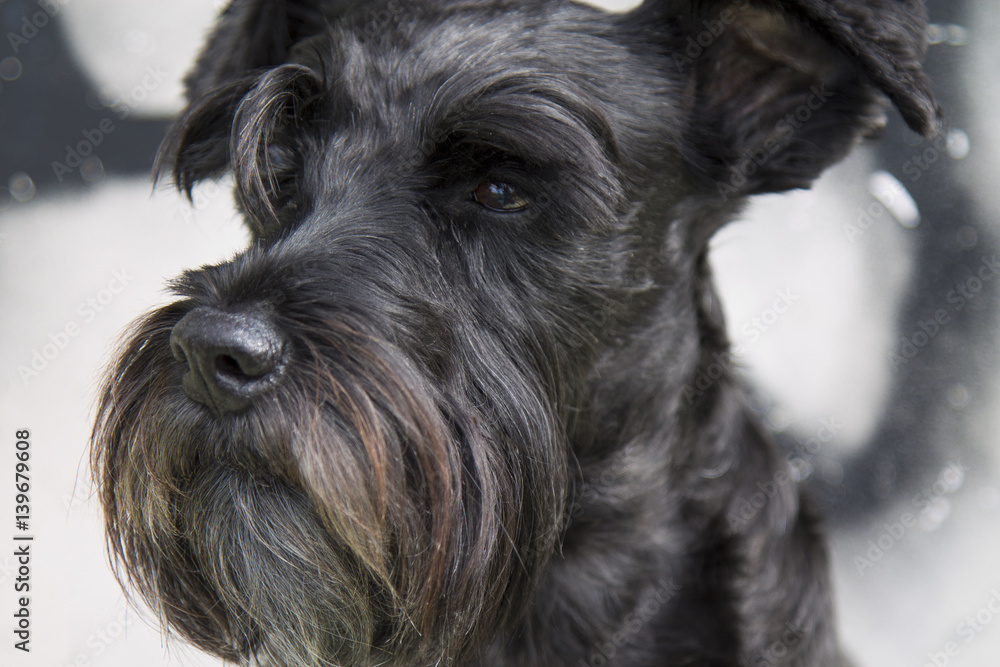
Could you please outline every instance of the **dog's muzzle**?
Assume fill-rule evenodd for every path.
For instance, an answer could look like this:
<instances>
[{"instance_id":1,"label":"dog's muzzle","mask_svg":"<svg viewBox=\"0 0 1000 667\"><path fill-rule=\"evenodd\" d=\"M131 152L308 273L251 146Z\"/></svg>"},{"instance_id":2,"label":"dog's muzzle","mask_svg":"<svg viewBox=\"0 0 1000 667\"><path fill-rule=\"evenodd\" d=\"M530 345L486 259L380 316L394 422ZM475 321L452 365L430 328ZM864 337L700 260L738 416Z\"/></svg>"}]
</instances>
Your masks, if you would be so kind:
<instances>
[{"instance_id":1,"label":"dog's muzzle","mask_svg":"<svg viewBox=\"0 0 1000 667\"><path fill-rule=\"evenodd\" d=\"M198 307L187 314L174 326L170 338L171 351L178 361L187 364L188 370L182 381L183 390L189 398L210 408L219 416L244 410L257 398L273 388L283 374L287 360L288 346L285 338L264 314L245 312L226 312L207 307Z\"/></svg>"}]
</instances>

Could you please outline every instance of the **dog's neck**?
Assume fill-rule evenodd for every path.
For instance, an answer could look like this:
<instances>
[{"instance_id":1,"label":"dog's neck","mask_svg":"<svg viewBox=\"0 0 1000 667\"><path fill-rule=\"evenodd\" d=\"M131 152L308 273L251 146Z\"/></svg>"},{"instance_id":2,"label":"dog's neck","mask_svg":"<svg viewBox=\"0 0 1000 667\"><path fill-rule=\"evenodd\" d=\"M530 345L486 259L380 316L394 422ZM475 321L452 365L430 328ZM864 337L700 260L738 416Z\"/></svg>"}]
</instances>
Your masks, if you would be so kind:
<instances>
[{"instance_id":1,"label":"dog's neck","mask_svg":"<svg viewBox=\"0 0 1000 667\"><path fill-rule=\"evenodd\" d=\"M745 665L766 654L774 629L761 626L762 604L786 619L795 641L834 645L830 631L818 621L825 610L814 608L809 589L791 593L779 584L783 575L814 582L825 580L825 556L813 541L814 521L800 506L795 484L778 452L750 413L728 361L728 341L704 254L695 259L694 281L659 291L660 301L646 326L633 331L627 343L604 359L595 373L592 418L604 428L596 440L583 442L565 537L522 629L507 643L490 648L478 664L561 665L638 664L653 655L669 664ZM748 515L738 502L763 494L763 504ZM813 558L790 563L788 554L814 551ZM629 382L638 368L653 374L642 383ZM716 660L705 663L704 646L715 646ZM739 618L724 617L719 610L734 609ZM731 571L744 573L733 580Z\"/></svg>"}]
</instances>

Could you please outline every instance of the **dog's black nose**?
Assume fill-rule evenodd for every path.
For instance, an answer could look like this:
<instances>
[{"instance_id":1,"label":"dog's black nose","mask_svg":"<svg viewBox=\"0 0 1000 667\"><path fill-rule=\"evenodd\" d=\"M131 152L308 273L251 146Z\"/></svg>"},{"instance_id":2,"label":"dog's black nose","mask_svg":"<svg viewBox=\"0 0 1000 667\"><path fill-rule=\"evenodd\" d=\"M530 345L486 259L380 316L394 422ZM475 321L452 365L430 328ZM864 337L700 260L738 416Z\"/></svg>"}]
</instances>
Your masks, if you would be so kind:
<instances>
[{"instance_id":1,"label":"dog's black nose","mask_svg":"<svg viewBox=\"0 0 1000 667\"><path fill-rule=\"evenodd\" d=\"M255 313L231 313L200 306L185 315L173 328L170 339L171 350L177 360L186 363L189 369L182 381L182 387L188 397L211 408L219 415L236 412L246 408L259 396L271 389L282 375L286 359L287 345L284 337L264 315Z\"/></svg>"}]
</instances>

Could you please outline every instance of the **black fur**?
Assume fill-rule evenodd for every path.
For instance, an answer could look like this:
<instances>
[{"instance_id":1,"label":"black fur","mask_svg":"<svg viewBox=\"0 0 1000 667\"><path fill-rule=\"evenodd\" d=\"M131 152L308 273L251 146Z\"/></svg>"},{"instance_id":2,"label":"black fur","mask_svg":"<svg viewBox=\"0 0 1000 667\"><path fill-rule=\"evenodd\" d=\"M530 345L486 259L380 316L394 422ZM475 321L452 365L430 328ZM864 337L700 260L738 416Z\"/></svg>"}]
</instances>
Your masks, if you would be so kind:
<instances>
[{"instance_id":1,"label":"black fur","mask_svg":"<svg viewBox=\"0 0 1000 667\"><path fill-rule=\"evenodd\" d=\"M165 139L159 168L189 192L198 181L230 171L254 242L229 262L186 272L173 286L180 299L137 323L106 383L94 436L94 466L120 577L154 606L170 629L209 652L241 664L363 666L838 665L823 538L774 447L750 416L726 362L727 341L706 260L708 238L753 194L803 187L883 121L886 94L919 132L933 132L938 114L921 71L923 17L915 1L649 1L631 13L612 15L561 0L328 2L235 0L221 18L188 82L190 105Z\"/></svg>"}]
</instances>

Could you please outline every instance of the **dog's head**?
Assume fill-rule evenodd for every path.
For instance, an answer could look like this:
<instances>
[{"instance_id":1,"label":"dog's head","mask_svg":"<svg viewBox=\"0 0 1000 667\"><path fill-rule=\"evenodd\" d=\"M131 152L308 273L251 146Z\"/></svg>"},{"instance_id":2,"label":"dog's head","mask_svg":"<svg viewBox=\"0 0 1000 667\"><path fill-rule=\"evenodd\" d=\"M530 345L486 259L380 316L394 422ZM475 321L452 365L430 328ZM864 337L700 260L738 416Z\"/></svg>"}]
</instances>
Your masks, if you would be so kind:
<instances>
[{"instance_id":1,"label":"dog's head","mask_svg":"<svg viewBox=\"0 0 1000 667\"><path fill-rule=\"evenodd\" d=\"M683 447L701 409L679 400L711 341L723 345L711 307L704 306L706 241L748 195L803 187L883 122L887 96L916 130L931 132L937 113L920 70L923 25L916 0L649 1L630 13L614 15L564 1L235 0L222 16L188 82L189 105L164 142L160 165L188 193L198 181L230 172L254 242L230 262L187 272L173 286L181 299L138 322L106 384L94 437L94 461L112 549L124 578L151 602L172 629L219 657L279 665L440 664L472 655L523 617L565 533L590 464L655 437L657 447ZM656 468L642 484L666 484L667 472ZM597 519L573 512L577 526Z\"/></svg>"}]
</instances>

